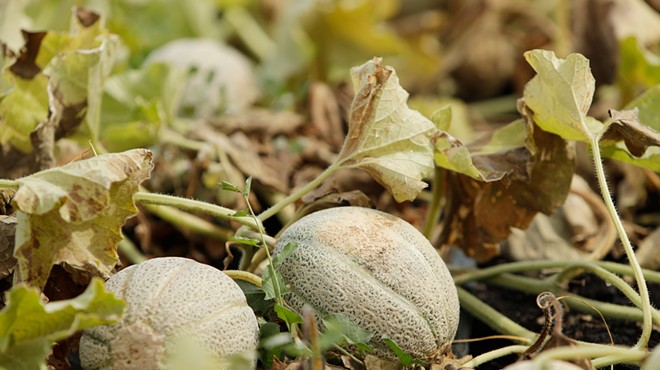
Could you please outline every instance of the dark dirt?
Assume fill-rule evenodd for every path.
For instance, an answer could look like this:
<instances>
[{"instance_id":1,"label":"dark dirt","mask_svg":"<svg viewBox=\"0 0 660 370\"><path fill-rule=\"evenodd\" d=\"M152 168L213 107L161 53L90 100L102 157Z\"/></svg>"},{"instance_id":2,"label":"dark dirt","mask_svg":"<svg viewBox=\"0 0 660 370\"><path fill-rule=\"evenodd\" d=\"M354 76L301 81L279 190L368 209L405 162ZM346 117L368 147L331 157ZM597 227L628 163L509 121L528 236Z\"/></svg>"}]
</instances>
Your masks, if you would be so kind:
<instances>
[{"instance_id":1,"label":"dark dirt","mask_svg":"<svg viewBox=\"0 0 660 370\"><path fill-rule=\"evenodd\" d=\"M500 312L526 328L536 332L541 330L544 320L543 314L536 304L536 296L526 294L499 287L481 284L477 284L471 287L471 292ZM606 327L598 315L593 315L567 310L564 317L563 333L572 338L578 340L599 343L609 344L610 340ZM615 288L608 286L596 277L586 274L574 279L568 288L573 292L586 298L590 298L616 304L629 305L629 300ZM635 345L641 333L641 324L624 320L614 319L606 319L615 344L622 345ZM494 349L513 344L509 341L503 340L489 340L470 343L470 353L474 356ZM478 370L491 370L500 369L516 361L518 356L509 356L480 366ZM473 328L471 338L477 338L497 334L484 324L476 320L472 322ZM648 284L652 303L655 307L660 298L660 284ZM660 334L659 330L654 330L648 347L652 348L660 342ZM614 366L614 369L632 369L629 365Z\"/></svg>"}]
</instances>

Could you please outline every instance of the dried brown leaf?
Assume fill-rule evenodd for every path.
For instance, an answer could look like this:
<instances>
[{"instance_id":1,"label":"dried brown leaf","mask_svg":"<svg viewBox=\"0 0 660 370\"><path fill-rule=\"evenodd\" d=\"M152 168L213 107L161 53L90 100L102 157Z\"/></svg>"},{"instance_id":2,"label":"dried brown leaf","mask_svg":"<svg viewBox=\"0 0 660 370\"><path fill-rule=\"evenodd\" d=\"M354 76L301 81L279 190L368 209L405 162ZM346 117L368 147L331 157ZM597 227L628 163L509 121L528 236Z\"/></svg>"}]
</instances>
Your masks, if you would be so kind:
<instances>
[{"instance_id":1,"label":"dried brown leaf","mask_svg":"<svg viewBox=\"0 0 660 370\"><path fill-rule=\"evenodd\" d=\"M617 141L623 140L631 154L637 157L642 157L649 146L660 146L660 133L654 130L650 127L641 123L638 117L639 111L636 107L635 109L619 111L612 109L609 110L610 117L613 119L604 137L604 138Z\"/></svg>"}]
</instances>

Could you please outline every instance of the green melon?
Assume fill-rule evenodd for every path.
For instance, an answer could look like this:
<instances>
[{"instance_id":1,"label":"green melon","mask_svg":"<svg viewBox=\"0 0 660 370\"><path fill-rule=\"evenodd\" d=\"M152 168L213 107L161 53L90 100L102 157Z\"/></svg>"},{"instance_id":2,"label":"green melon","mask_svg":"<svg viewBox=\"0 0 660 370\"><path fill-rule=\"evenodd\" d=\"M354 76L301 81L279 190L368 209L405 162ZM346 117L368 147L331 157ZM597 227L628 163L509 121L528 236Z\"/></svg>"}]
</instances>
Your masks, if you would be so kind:
<instances>
[{"instance_id":1,"label":"green melon","mask_svg":"<svg viewBox=\"0 0 660 370\"><path fill-rule=\"evenodd\" d=\"M405 221L380 211L357 207L340 207L315 212L300 219L284 231L278 241L275 253L281 252L285 245L291 242L297 243L298 248L279 265L280 272L292 293L286 296L293 308L300 311L304 305L310 306L320 318L330 314L342 314L363 329L374 334L370 345L380 357L395 358L381 338L386 336L394 340L401 349L422 360L431 360L446 353L457 330L459 318L459 303L456 289L447 267L437 252L420 232Z\"/></svg>"},{"instance_id":2,"label":"green melon","mask_svg":"<svg viewBox=\"0 0 660 370\"><path fill-rule=\"evenodd\" d=\"M201 356L220 366L234 360L240 355L248 356L249 367L254 368L258 341L258 326L256 318L239 286L221 271L190 259L175 257L166 257L153 259L129 267L112 276L106 283L106 288L127 302L127 308L120 322L113 325L97 327L85 330L80 342L80 357L83 368L87 370L146 370L166 368L176 357L181 365L181 355L174 352L192 342L187 348L195 348ZM200 357L187 359L193 367L192 363Z\"/></svg>"}]
</instances>

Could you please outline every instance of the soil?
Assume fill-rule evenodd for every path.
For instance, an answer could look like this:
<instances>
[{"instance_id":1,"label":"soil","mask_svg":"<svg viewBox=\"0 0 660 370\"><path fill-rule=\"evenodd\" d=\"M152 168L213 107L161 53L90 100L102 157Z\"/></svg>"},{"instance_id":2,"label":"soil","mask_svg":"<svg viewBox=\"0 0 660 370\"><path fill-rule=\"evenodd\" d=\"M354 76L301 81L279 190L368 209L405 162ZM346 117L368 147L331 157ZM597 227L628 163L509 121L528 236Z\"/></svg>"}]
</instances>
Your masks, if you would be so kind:
<instances>
[{"instance_id":1,"label":"soil","mask_svg":"<svg viewBox=\"0 0 660 370\"><path fill-rule=\"evenodd\" d=\"M544 322L544 315L536 304L536 297L519 292L493 286L481 284L476 284L470 287L471 292L500 312L521 325L535 332L540 332ZM567 309L564 318L563 333L576 340L607 344L611 343L606 327L598 315L587 314ZM569 287L569 290L586 298L590 298L616 304L629 305L629 300L616 289L603 283L600 279L590 274L586 274L573 280ZM618 345L635 345L642 331L640 323L617 319L607 319L607 323L613 338L614 343ZM498 348L513 344L509 341L503 340L487 340L470 343L469 352L474 356ZM518 356L508 356L480 366L478 370L491 370L500 369L518 360ZM485 324L474 320L472 324L472 331L470 337L475 338L484 337L497 334ZM660 284L648 284L652 303L655 307L660 299ZM649 348L655 347L660 341L660 333L656 328L652 333ZM626 365L618 365L613 369L632 369Z\"/></svg>"}]
</instances>

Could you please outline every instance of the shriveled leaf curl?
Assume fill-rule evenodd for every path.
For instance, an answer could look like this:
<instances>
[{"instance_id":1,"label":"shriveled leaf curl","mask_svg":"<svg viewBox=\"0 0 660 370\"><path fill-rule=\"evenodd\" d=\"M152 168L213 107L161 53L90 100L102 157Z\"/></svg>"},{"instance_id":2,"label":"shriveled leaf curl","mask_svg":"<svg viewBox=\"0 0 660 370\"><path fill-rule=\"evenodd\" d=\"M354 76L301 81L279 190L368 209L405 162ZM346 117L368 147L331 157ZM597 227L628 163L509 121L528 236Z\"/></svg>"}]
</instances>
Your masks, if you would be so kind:
<instances>
[{"instance_id":1,"label":"shriveled leaf curl","mask_svg":"<svg viewBox=\"0 0 660 370\"><path fill-rule=\"evenodd\" d=\"M361 168L367 172L392 193L396 201L400 202L414 199L422 189L428 186L421 180L433 170L433 147L430 140L436 129L433 123L418 112L408 108L407 101L409 95L400 85L394 69L381 65L381 58L374 58L361 66L352 68L351 75L356 93L350 112L348 133L343 147L336 161L339 166Z\"/></svg>"},{"instance_id":2,"label":"shriveled leaf curl","mask_svg":"<svg viewBox=\"0 0 660 370\"><path fill-rule=\"evenodd\" d=\"M44 286L53 265L62 263L92 275L108 277L117 260L116 244L121 240L120 228L128 217L136 213L132 198L140 183L148 177L152 168L152 153L145 149L136 149L125 152L101 155L60 167L42 171L18 180L19 188L11 204L18 210L15 253L17 268L14 278L16 282L24 282L39 287Z\"/></svg>"}]
</instances>

